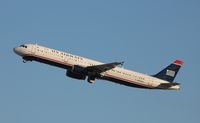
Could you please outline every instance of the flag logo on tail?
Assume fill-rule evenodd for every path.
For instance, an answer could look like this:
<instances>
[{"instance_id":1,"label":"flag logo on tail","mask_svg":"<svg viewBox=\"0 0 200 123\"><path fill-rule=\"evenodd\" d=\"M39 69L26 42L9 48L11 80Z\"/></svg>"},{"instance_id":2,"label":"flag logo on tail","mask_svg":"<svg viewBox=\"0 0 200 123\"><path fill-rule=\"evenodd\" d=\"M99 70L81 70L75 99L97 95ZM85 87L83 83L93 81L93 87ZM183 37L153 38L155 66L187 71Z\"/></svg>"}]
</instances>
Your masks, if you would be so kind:
<instances>
[{"instance_id":1,"label":"flag logo on tail","mask_svg":"<svg viewBox=\"0 0 200 123\"><path fill-rule=\"evenodd\" d=\"M166 73L166 75L173 77L175 76L175 71L169 70L167 70Z\"/></svg>"}]
</instances>

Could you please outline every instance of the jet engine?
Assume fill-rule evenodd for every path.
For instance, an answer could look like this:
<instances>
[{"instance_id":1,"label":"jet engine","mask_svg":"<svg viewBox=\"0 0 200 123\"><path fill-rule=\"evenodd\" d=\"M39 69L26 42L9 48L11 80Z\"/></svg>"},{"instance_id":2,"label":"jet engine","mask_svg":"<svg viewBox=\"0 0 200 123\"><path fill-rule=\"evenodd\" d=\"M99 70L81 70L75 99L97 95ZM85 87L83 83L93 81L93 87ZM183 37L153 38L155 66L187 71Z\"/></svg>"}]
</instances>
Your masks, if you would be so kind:
<instances>
[{"instance_id":1,"label":"jet engine","mask_svg":"<svg viewBox=\"0 0 200 123\"><path fill-rule=\"evenodd\" d=\"M78 66L79 65L74 65L72 68L72 69L67 70L66 76L76 79L83 80L85 80L87 75L87 72L84 67Z\"/></svg>"}]
</instances>

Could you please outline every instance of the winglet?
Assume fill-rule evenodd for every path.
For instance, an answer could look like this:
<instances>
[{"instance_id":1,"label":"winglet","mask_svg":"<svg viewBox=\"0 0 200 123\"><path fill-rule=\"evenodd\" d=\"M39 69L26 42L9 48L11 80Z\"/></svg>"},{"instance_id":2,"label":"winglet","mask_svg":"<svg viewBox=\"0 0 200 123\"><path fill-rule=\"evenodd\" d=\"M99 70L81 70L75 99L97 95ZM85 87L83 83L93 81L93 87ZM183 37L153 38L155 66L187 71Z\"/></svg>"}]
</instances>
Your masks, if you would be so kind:
<instances>
[{"instance_id":1,"label":"winglet","mask_svg":"<svg viewBox=\"0 0 200 123\"><path fill-rule=\"evenodd\" d=\"M125 61L121 62L114 62L114 65L117 66L123 66L124 62Z\"/></svg>"},{"instance_id":2,"label":"winglet","mask_svg":"<svg viewBox=\"0 0 200 123\"><path fill-rule=\"evenodd\" d=\"M122 61L124 62L121 62L122 67L123 65L123 64L126 62Z\"/></svg>"},{"instance_id":3,"label":"winglet","mask_svg":"<svg viewBox=\"0 0 200 123\"><path fill-rule=\"evenodd\" d=\"M176 60L172 63L174 64L179 65L181 66L184 62L180 60Z\"/></svg>"},{"instance_id":4,"label":"winglet","mask_svg":"<svg viewBox=\"0 0 200 123\"><path fill-rule=\"evenodd\" d=\"M124 63L124 60L123 62L119 62L119 66L122 67L123 67Z\"/></svg>"}]
</instances>

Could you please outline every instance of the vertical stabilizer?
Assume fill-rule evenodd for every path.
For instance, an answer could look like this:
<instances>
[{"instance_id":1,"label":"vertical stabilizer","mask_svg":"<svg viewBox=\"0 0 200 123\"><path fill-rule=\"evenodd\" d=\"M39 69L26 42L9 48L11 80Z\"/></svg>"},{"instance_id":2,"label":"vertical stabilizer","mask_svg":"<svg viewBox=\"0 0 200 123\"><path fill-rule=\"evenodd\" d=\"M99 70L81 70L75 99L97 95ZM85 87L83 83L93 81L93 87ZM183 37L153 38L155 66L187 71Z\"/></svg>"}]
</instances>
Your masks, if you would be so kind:
<instances>
[{"instance_id":1,"label":"vertical stabilizer","mask_svg":"<svg viewBox=\"0 0 200 123\"><path fill-rule=\"evenodd\" d=\"M171 82L173 82L179 70L183 64L184 62L180 60L175 60L174 62L161 71L155 75L153 75L154 77L164 80Z\"/></svg>"}]
</instances>

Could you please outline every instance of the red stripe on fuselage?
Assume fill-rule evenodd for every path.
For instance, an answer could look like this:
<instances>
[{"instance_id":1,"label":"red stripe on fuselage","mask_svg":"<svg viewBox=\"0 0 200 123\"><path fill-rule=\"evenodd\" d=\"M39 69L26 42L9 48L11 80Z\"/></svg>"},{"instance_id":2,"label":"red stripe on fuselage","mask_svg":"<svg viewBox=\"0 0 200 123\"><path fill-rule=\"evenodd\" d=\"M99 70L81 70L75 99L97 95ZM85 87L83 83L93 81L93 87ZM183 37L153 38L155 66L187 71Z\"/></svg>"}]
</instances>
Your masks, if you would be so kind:
<instances>
[{"instance_id":1,"label":"red stripe on fuselage","mask_svg":"<svg viewBox=\"0 0 200 123\"><path fill-rule=\"evenodd\" d=\"M73 66L73 65L66 62L64 62L50 58L37 55L33 54L29 54L24 57L29 56L34 57L46 60L57 63L71 67Z\"/></svg>"},{"instance_id":2,"label":"red stripe on fuselage","mask_svg":"<svg viewBox=\"0 0 200 123\"><path fill-rule=\"evenodd\" d=\"M28 56L27 57L29 56L38 58L49 61L57 63L68 66L68 67L72 67L73 65L66 62L64 62L50 58L46 57L33 54L29 54L24 57ZM110 74L105 74L105 76L116 79L120 81L128 82L129 83L138 85L150 88L152 87L142 83L140 83L127 79L116 76L114 76Z\"/></svg>"},{"instance_id":3,"label":"red stripe on fuselage","mask_svg":"<svg viewBox=\"0 0 200 123\"><path fill-rule=\"evenodd\" d=\"M121 81L124 81L129 83L138 85L150 88L152 87L145 84L136 82L132 80L127 79L116 76L110 75L111 74L106 74L107 76L113 78L117 79Z\"/></svg>"}]
</instances>

